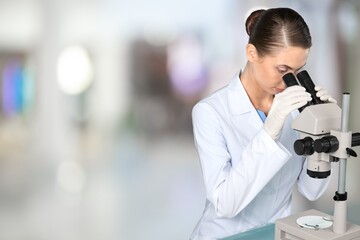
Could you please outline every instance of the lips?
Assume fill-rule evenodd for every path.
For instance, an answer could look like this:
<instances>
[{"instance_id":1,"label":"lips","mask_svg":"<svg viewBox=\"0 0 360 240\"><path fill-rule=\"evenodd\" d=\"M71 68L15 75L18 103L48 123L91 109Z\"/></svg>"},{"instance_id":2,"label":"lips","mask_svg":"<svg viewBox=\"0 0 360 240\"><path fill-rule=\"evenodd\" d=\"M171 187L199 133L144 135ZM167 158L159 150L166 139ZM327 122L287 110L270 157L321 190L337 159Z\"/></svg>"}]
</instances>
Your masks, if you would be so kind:
<instances>
[{"instance_id":1,"label":"lips","mask_svg":"<svg viewBox=\"0 0 360 240\"><path fill-rule=\"evenodd\" d=\"M275 88L276 93L280 93L284 91L286 89L279 88Z\"/></svg>"}]
</instances>

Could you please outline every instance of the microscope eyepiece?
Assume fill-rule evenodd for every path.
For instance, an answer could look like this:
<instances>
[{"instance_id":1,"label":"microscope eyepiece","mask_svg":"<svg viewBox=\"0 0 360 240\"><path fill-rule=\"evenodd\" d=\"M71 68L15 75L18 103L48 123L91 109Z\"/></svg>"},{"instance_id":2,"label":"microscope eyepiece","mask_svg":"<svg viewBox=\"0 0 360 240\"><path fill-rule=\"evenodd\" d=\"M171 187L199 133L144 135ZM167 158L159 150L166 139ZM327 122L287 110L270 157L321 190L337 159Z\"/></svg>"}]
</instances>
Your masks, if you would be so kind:
<instances>
[{"instance_id":1,"label":"microscope eyepiece","mask_svg":"<svg viewBox=\"0 0 360 240\"><path fill-rule=\"evenodd\" d=\"M312 97L312 102L314 105L324 103L321 99L316 96L315 86L310 76L306 70L303 70L297 74L297 79L298 77L299 82L306 90L306 91L310 93Z\"/></svg>"},{"instance_id":2,"label":"microscope eyepiece","mask_svg":"<svg viewBox=\"0 0 360 240\"><path fill-rule=\"evenodd\" d=\"M282 77L284 82L287 87L289 87L299 85L298 81L296 79L295 75L292 73L290 72L286 74ZM308 104L298 109L300 113L301 112L303 111L305 107L309 105L309 103L306 103Z\"/></svg>"},{"instance_id":3,"label":"microscope eyepiece","mask_svg":"<svg viewBox=\"0 0 360 240\"><path fill-rule=\"evenodd\" d=\"M293 73L290 72L286 74L283 77L283 79L287 87L293 86L295 85L299 85L299 84L295 77Z\"/></svg>"}]
</instances>

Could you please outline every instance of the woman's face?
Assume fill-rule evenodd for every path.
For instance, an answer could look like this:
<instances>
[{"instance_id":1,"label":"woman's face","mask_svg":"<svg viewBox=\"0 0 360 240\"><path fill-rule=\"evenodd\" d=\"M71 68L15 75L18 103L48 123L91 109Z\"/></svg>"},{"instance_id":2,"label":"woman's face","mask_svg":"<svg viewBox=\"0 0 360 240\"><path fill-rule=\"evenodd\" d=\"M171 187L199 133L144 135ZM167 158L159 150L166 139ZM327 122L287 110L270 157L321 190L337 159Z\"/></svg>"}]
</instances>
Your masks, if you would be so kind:
<instances>
[{"instance_id":1,"label":"woman's face","mask_svg":"<svg viewBox=\"0 0 360 240\"><path fill-rule=\"evenodd\" d=\"M285 47L287 48L282 48L274 54L261 57L258 57L253 63L254 67L254 71L253 71L256 83L262 90L268 93L273 95L283 91L287 87L283 81L282 77L287 73L291 72L295 74L301 70L301 68L305 66L309 53L309 49L305 49L300 47Z\"/></svg>"}]
</instances>

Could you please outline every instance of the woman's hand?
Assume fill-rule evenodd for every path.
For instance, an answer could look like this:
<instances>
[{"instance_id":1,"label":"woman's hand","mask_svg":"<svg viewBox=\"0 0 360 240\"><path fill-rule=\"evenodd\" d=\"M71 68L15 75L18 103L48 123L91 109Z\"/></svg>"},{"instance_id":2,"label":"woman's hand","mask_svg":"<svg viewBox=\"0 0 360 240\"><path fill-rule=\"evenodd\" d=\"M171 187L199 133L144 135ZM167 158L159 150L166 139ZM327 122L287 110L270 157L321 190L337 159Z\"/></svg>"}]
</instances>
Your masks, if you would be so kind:
<instances>
[{"instance_id":1,"label":"woman's hand","mask_svg":"<svg viewBox=\"0 0 360 240\"><path fill-rule=\"evenodd\" d=\"M278 138L282 128L285 122L286 117L294 110L306 105L308 101L312 100L310 93L306 92L305 88L301 86L297 85L298 86L292 86L287 88L282 92L275 95L273 102L266 120L263 127L266 132L275 140Z\"/></svg>"},{"instance_id":2,"label":"woman's hand","mask_svg":"<svg viewBox=\"0 0 360 240\"><path fill-rule=\"evenodd\" d=\"M315 86L314 88L316 92L317 90L316 96L320 98L320 100L324 101L325 102L337 103L336 99L332 98L328 93L328 91L324 89L320 86Z\"/></svg>"}]
</instances>

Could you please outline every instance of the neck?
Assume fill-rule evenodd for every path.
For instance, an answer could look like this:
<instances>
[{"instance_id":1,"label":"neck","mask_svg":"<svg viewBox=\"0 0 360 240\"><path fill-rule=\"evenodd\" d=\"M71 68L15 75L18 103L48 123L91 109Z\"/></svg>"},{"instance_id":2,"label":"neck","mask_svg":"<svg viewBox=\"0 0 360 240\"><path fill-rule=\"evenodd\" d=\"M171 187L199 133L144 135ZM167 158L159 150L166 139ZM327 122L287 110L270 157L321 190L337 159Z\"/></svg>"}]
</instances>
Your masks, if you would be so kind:
<instances>
[{"instance_id":1,"label":"neck","mask_svg":"<svg viewBox=\"0 0 360 240\"><path fill-rule=\"evenodd\" d=\"M253 69L249 63L247 63L244 69L241 74L241 78L240 78L245 90L246 91L249 98L255 108L262 111L267 115L270 109L273 99L274 96L263 90L258 84L253 73Z\"/></svg>"}]
</instances>

